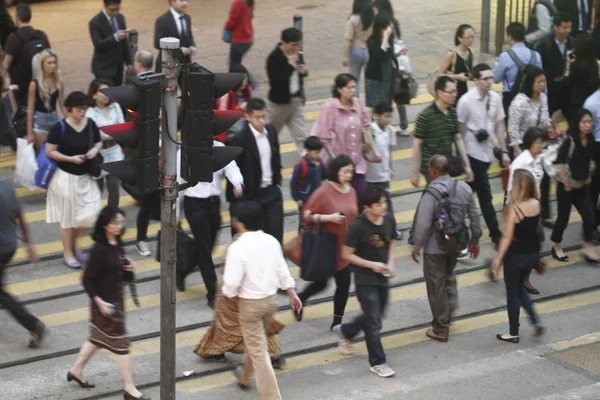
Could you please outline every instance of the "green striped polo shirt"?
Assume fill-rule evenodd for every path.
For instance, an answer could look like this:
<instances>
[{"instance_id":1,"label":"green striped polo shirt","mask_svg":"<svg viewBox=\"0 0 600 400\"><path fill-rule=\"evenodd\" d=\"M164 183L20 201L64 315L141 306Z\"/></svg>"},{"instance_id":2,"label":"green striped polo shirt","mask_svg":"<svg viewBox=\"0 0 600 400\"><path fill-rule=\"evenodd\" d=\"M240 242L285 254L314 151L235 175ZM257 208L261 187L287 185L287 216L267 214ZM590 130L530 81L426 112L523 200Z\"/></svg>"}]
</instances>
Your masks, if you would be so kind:
<instances>
[{"instance_id":1,"label":"green striped polo shirt","mask_svg":"<svg viewBox=\"0 0 600 400\"><path fill-rule=\"evenodd\" d=\"M418 116L414 133L414 137L421 139L423 142L421 148L421 167L420 172L427 177L428 173L428 162L430 157L435 154L441 154L451 158L452 154L452 145L454 141L454 137L459 131L459 124L455 107L450 107L445 115L434 102L430 106L423 110Z\"/></svg>"}]
</instances>

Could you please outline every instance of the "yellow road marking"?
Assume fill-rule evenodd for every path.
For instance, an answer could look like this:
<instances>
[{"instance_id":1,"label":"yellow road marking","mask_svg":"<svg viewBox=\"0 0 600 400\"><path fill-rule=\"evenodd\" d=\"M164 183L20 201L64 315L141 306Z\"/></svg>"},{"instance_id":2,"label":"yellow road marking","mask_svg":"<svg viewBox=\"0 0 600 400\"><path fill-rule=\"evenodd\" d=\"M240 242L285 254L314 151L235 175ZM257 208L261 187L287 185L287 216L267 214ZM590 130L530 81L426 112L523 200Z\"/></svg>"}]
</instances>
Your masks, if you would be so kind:
<instances>
[{"instance_id":1,"label":"yellow road marking","mask_svg":"<svg viewBox=\"0 0 600 400\"><path fill-rule=\"evenodd\" d=\"M588 344L595 343L600 341L600 332L595 332L593 333L587 334L571 340L567 340L547 345L556 351L563 350L582 345Z\"/></svg>"},{"instance_id":2,"label":"yellow road marking","mask_svg":"<svg viewBox=\"0 0 600 400\"><path fill-rule=\"evenodd\" d=\"M339 350L335 348L313 353L288 358L285 370L275 372L281 374L335 362L349 357L341 354ZM544 315L556 312L569 310L600 303L600 298L597 293L593 292L536 304L537 314ZM229 371L204 377L184 381L177 384L177 389L184 392L195 393L213 389L236 383L234 376ZM457 321L453 325L451 329L452 335L470 332L502 323L506 323L507 318L505 310L493 313ZM421 329L389 336L382 338L382 344L385 349L394 349L431 340L425 336L425 330ZM354 351L353 357L366 355L367 351L364 340L353 345Z\"/></svg>"},{"instance_id":3,"label":"yellow road marking","mask_svg":"<svg viewBox=\"0 0 600 400\"><path fill-rule=\"evenodd\" d=\"M427 296L425 283L422 282L405 286L394 288L390 290L390 298L391 302L395 303L406 300ZM457 278L458 289L475 286L489 281L486 271L480 270L459 275ZM132 356L136 357L155 353L160 351L160 339L156 338L133 343L130 352ZM331 301L306 307L304 312L303 321L310 320L314 320L331 315ZM206 331L206 327L199 330L182 332L176 335L176 347L180 348L195 344L197 344ZM298 323L289 310L284 311L280 311L276 314L276 318L287 326ZM572 260L566 263L559 262L556 260L550 260L547 268L558 268L576 263L577 256L573 255ZM346 309L347 312L360 310L360 305L355 297L350 297ZM293 273L299 273L299 269L295 269Z\"/></svg>"}]
</instances>

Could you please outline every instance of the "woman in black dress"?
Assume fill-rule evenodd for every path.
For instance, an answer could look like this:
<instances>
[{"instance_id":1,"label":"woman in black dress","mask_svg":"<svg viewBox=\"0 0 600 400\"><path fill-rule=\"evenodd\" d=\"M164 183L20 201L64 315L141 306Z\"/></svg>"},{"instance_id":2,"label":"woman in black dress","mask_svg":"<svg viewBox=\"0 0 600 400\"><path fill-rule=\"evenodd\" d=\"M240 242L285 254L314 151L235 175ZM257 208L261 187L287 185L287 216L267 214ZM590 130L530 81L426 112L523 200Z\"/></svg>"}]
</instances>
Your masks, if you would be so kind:
<instances>
[{"instance_id":1,"label":"woman in black dress","mask_svg":"<svg viewBox=\"0 0 600 400\"><path fill-rule=\"evenodd\" d=\"M455 48L447 50L436 73L438 75L446 75L457 81L457 94L456 103L468 90L467 82L472 80L471 71L473 67L473 55L470 47L472 46L474 38L474 31L471 25L463 24L457 28L454 39Z\"/></svg>"},{"instance_id":2,"label":"woman in black dress","mask_svg":"<svg viewBox=\"0 0 600 400\"><path fill-rule=\"evenodd\" d=\"M123 396L125 400L150 400L138 391L133 381L129 353L130 342L125 329L124 298L124 279L131 277L135 262L125 256L121 239L124 229L125 218L123 211L113 206L107 206L101 212L96 224L93 236L95 243L90 255L87 268L83 277L83 285L91 300L90 336L81 349L77 360L67 375L67 380L76 382L83 388L92 388L96 386L84 380L82 375L83 369L89 360L100 347L118 355L117 361L124 383L124 391Z\"/></svg>"}]
</instances>

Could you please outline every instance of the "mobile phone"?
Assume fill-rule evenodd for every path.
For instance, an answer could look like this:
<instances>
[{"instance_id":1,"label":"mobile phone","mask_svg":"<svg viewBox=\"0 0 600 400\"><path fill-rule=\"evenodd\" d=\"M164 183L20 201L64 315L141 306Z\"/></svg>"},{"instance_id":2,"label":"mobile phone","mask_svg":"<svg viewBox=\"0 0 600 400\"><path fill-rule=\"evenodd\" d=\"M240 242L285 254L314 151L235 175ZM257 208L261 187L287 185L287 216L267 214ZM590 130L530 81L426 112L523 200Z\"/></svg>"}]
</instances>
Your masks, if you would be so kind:
<instances>
[{"instance_id":1,"label":"mobile phone","mask_svg":"<svg viewBox=\"0 0 600 400\"><path fill-rule=\"evenodd\" d=\"M345 216L345 213L341 212L338 212L338 214L342 215L340 216Z\"/></svg>"}]
</instances>

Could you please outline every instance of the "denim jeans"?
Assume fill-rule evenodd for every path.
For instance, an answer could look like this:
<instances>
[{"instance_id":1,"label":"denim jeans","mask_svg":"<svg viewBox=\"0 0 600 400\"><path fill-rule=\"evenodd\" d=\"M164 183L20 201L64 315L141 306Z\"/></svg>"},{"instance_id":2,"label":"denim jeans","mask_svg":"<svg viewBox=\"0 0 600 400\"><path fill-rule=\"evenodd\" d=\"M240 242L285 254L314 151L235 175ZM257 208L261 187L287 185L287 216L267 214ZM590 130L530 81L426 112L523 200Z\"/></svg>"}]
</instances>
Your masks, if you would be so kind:
<instances>
[{"instance_id":1,"label":"denim jeans","mask_svg":"<svg viewBox=\"0 0 600 400\"><path fill-rule=\"evenodd\" d=\"M60 120L58 115L56 111L47 113L45 112L35 111L34 116L34 124L33 129L35 132L39 132L48 133L53 126Z\"/></svg>"},{"instance_id":2,"label":"denim jeans","mask_svg":"<svg viewBox=\"0 0 600 400\"><path fill-rule=\"evenodd\" d=\"M351 48L350 52L349 61L349 70L352 75L356 78L356 91L355 95L359 98L360 90L360 84L359 86L362 71L366 66L369 59L369 54L367 48Z\"/></svg>"},{"instance_id":3,"label":"denim jeans","mask_svg":"<svg viewBox=\"0 0 600 400\"><path fill-rule=\"evenodd\" d=\"M380 365L386 362L386 356L381 341L382 318L385 311L388 300L389 290L388 286L362 285L356 285L356 294L362 310L363 314L355 318L351 323L343 324L341 330L344 337L350 340L354 338L361 330L364 331L369 360L371 366Z\"/></svg>"},{"instance_id":4,"label":"denim jeans","mask_svg":"<svg viewBox=\"0 0 600 400\"><path fill-rule=\"evenodd\" d=\"M230 47L229 58L229 68L233 67L233 66L238 64L242 64L242 60L244 55L248 52L252 45L252 43L245 44L235 43L231 43Z\"/></svg>"},{"instance_id":5,"label":"denim jeans","mask_svg":"<svg viewBox=\"0 0 600 400\"><path fill-rule=\"evenodd\" d=\"M532 324L538 324L538 318L534 310L533 305L528 293L524 288L523 284L531 272L532 269L539 260L539 256L537 253L519 254L514 254L508 253L504 258L504 279L506 288L507 302L507 310L509 318L510 331L510 335L515 336L519 336L519 330L520 308L523 307L529 316Z\"/></svg>"}]
</instances>

